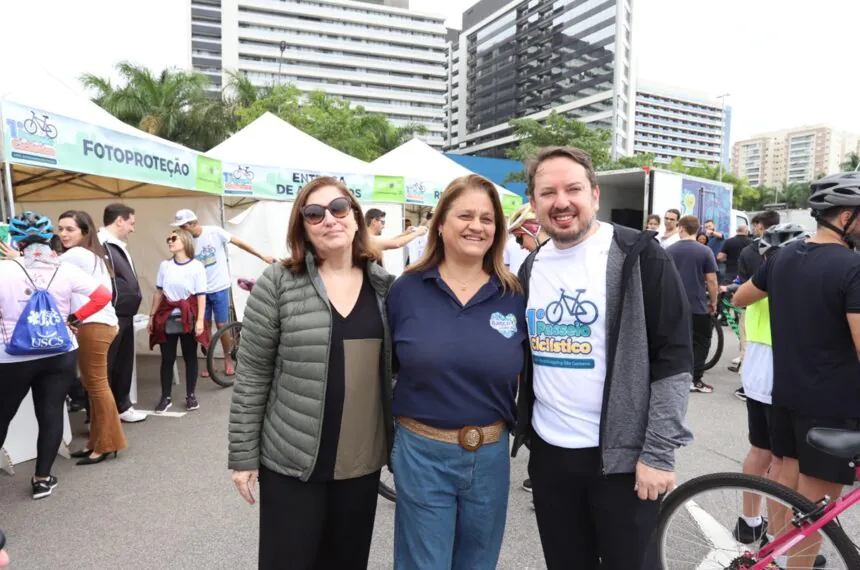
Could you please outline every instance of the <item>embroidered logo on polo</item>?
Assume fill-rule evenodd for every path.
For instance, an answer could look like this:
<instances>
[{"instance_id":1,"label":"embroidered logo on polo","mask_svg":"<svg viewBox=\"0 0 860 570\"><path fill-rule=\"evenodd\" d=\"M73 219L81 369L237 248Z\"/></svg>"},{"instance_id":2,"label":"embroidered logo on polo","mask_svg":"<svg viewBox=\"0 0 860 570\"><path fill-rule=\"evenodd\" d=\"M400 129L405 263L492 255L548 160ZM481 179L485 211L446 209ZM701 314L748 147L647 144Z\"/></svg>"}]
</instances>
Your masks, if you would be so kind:
<instances>
[{"instance_id":1,"label":"embroidered logo on polo","mask_svg":"<svg viewBox=\"0 0 860 570\"><path fill-rule=\"evenodd\" d=\"M567 293L564 289L559 289L559 297L548 304L545 309L527 309L526 317L534 363L538 365L562 368L583 369L591 369L595 367L594 359L589 357L593 349L591 339L592 333L591 326L597 321L599 314L596 303L587 299L587 289L577 289L574 294Z\"/></svg>"},{"instance_id":2,"label":"embroidered logo on polo","mask_svg":"<svg viewBox=\"0 0 860 570\"><path fill-rule=\"evenodd\" d=\"M494 312L490 317L490 326L506 338L510 339L517 333L517 318L512 314L504 315L498 312Z\"/></svg>"}]
</instances>

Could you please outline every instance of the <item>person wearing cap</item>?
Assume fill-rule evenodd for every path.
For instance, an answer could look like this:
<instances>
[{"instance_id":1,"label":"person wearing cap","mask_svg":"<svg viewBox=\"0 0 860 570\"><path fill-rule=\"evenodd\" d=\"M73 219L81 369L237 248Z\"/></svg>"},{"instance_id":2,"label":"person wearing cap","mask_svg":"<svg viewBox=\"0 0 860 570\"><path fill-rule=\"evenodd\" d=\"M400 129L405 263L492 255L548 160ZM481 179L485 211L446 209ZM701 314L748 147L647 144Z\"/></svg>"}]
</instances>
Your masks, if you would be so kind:
<instances>
[{"instance_id":1,"label":"person wearing cap","mask_svg":"<svg viewBox=\"0 0 860 570\"><path fill-rule=\"evenodd\" d=\"M275 261L273 257L263 255L248 243L232 235L221 227L200 224L195 213L189 209L181 209L176 213L174 222L170 225L188 231L195 239L195 258L203 264L206 270L207 284L204 330L211 332L213 317L217 328L223 327L228 321L230 277L227 259L226 245L230 243L270 264ZM230 356L230 335L222 335L222 345L225 356L224 360L225 374L229 376L234 374L233 362ZM209 374L205 369L202 374L205 378Z\"/></svg>"}]
</instances>

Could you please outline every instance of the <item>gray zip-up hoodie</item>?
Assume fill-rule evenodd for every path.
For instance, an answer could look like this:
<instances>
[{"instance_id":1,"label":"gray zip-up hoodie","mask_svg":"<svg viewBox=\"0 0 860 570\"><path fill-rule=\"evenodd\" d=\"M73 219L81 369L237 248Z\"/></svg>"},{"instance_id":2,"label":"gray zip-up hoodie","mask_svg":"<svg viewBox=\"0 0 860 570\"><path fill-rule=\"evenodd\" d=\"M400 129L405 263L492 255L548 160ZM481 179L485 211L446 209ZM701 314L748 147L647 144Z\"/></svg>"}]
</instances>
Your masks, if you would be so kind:
<instances>
[{"instance_id":1,"label":"gray zip-up hoodie","mask_svg":"<svg viewBox=\"0 0 860 570\"><path fill-rule=\"evenodd\" d=\"M670 258L653 238L654 232L642 232L614 224L614 237L608 256L606 288L607 363L600 428L601 471L605 475L635 472L637 461L661 470L674 471L674 450L691 442L693 436L684 422L692 377L692 348L689 305L679 276ZM535 398L532 359L528 358L522 374L518 406L518 416L512 455L524 444L528 445L532 431L531 418ZM522 265L519 275L527 300L532 266L536 255L534 251Z\"/></svg>"}]
</instances>

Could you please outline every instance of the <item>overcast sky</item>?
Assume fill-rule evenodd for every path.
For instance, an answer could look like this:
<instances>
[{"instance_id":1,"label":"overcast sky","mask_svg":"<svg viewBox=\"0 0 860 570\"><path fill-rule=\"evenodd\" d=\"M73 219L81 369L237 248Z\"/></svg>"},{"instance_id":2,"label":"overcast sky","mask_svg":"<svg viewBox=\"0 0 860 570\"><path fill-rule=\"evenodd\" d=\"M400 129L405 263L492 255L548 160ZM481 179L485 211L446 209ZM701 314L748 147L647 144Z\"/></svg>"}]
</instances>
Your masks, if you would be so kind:
<instances>
[{"instance_id":1,"label":"overcast sky","mask_svg":"<svg viewBox=\"0 0 860 570\"><path fill-rule=\"evenodd\" d=\"M858 100L860 57L857 40L857 24L860 20L860 3L856 0L818 0L789 9L791 3L778 0L631 0L635 5L635 53L638 78L688 88L714 96L730 92L728 102L733 108L732 141L757 132L814 123L830 123L839 128L860 132L860 106ZM183 66L188 60L188 0L2 0L4 28L0 33L0 72L4 61L17 58L42 66L72 85L84 70L107 75L116 61L126 59L158 69L168 66ZM460 16L475 0L410 0L414 9L444 15L451 27L460 28ZM0 77L0 86L9 79Z\"/></svg>"}]
</instances>

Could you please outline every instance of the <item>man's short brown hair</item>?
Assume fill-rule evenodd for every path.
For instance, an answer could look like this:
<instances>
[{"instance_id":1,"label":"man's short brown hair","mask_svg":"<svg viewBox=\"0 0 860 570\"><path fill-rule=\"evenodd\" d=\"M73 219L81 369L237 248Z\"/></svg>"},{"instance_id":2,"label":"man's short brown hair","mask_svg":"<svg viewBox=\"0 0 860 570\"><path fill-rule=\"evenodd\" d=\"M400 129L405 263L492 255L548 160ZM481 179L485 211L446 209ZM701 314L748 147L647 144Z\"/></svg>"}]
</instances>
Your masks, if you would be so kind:
<instances>
[{"instance_id":1,"label":"man's short brown hair","mask_svg":"<svg viewBox=\"0 0 860 570\"><path fill-rule=\"evenodd\" d=\"M580 165L586 170L586 174L592 188L597 186L597 176L590 155L581 149L574 147L568 147L554 146L541 148L535 157L531 159L527 162L527 193L529 197L533 196L535 188L535 178L537 170L542 163L553 158L567 158Z\"/></svg>"},{"instance_id":2,"label":"man's short brown hair","mask_svg":"<svg viewBox=\"0 0 860 570\"><path fill-rule=\"evenodd\" d=\"M678 223L680 228L688 235L694 236L698 233L700 226L699 220L696 216L692 215L687 215L680 218Z\"/></svg>"}]
</instances>

